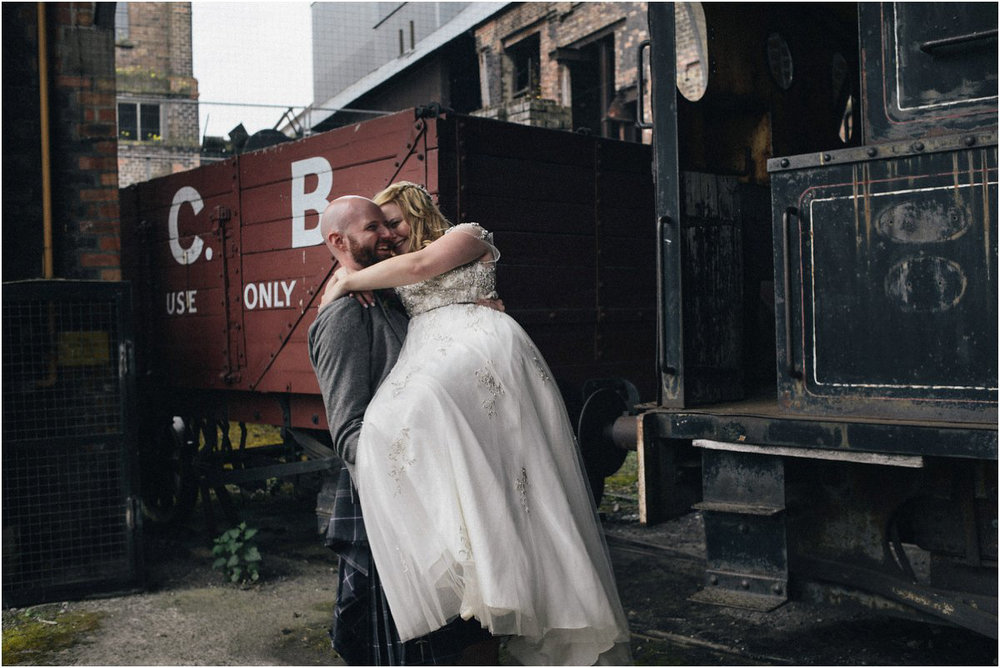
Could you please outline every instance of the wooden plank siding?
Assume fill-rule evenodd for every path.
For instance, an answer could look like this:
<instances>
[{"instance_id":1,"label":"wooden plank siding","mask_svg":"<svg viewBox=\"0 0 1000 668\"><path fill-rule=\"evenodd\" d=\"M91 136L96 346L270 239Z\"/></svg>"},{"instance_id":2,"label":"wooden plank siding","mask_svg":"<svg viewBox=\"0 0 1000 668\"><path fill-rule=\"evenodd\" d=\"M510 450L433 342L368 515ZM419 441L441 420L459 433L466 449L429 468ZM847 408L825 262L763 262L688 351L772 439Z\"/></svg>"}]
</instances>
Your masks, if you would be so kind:
<instances>
[{"instance_id":1,"label":"wooden plank siding","mask_svg":"<svg viewBox=\"0 0 1000 668\"><path fill-rule=\"evenodd\" d=\"M284 418L275 398L286 399L291 426L316 429L326 427L317 384L308 359L306 338L322 288L333 267L329 253L315 231L323 203L346 194L372 195L392 181L404 179L425 184L452 222L475 221L494 232L501 255L497 281L508 311L533 336L572 405L586 379L617 376L632 380L646 400L655 398L655 230L649 147L469 117L417 118L411 110L242 155L231 160L133 186L122 192L126 265L146 333L145 372L165 397L199 397L204 405L225 405L231 419L280 423ZM196 313L166 309L166 296L193 293ZM203 206L175 205L175 196L185 188L197 190ZM178 246L190 255L200 246L200 254L185 265L174 259ZM176 211L177 233L172 252L169 225L171 207Z\"/></svg>"}]
</instances>

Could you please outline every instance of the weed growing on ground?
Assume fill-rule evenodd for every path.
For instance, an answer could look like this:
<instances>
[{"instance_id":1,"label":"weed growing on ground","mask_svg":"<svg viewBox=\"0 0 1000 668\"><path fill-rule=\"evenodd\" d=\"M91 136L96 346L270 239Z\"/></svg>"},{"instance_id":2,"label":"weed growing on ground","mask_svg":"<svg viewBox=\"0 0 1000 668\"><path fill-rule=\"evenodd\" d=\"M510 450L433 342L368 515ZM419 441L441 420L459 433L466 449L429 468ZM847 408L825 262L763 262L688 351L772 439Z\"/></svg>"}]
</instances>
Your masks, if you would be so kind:
<instances>
[{"instance_id":1,"label":"weed growing on ground","mask_svg":"<svg viewBox=\"0 0 1000 668\"><path fill-rule=\"evenodd\" d=\"M212 565L213 569L221 570L230 582L242 584L257 582L260 577L260 567L262 559L254 539L259 530L247 527L246 523L242 522L236 527L228 530L215 539L212 554L216 558Z\"/></svg>"}]
</instances>

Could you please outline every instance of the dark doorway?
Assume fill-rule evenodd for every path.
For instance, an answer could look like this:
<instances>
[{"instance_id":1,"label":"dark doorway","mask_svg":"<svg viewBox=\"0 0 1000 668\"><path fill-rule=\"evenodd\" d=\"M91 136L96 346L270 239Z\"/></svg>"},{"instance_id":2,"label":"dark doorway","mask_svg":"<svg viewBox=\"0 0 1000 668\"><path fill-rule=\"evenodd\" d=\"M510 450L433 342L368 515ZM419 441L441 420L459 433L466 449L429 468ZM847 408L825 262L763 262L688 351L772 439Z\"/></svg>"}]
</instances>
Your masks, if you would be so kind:
<instances>
[{"instance_id":1,"label":"dark doorway","mask_svg":"<svg viewBox=\"0 0 1000 668\"><path fill-rule=\"evenodd\" d=\"M537 98L540 93L540 36L536 33L507 49L513 66L512 91L512 98L528 97Z\"/></svg>"},{"instance_id":2,"label":"dark doorway","mask_svg":"<svg viewBox=\"0 0 1000 668\"><path fill-rule=\"evenodd\" d=\"M594 134L607 137L612 135L610 125L604 116L615 95L614 48L614 35L609 35L580 49L570 63L572 107L572 121L574 130L588 129Z\"/></svg>"}]
</instances>

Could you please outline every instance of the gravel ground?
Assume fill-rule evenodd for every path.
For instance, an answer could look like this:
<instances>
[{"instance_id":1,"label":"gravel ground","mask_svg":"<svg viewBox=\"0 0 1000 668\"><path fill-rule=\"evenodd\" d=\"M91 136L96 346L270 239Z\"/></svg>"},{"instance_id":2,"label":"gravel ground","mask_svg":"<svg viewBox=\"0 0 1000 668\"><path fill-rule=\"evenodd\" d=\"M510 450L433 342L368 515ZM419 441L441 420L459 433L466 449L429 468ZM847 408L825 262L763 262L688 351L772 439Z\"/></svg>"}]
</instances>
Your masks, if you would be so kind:
<instances>
[{"instance_id":1,"label":"gravel ground","mask_svg":"<svg viewBox=\"0 0 1000 668\"><path fill-rule=\"evenodd\" d=\"M316 533L315 499L285 493L265 498L237 497L237 503L248 525L259 528L258 541L264 561L261 583L243 587L225 582L220 571L212 570L211 539L201 512L182 526L144 526L146 589L142 593L38 607L56 621L60 611L87 611L102 614L99 630L84 635L79 643L43 658L38 662L59 665L319 665L344 663L331 651L327 634L336 590L336 557L320 543Z\"/></svg>"},{"instance_id":2,"label":"gravel ground","mask_svg":"<svg viewBox=\"0 0 1000 668\"><path fill-rule=\"evenodd\" d=\"M144 536L148 585L143 593L91 600L36 606L30 613L54 627L70 612L92 612L100 614L98 628L79 634L75 645L47 653L39 651L16 656L5 651L3 663L62 665L339 665L343 663L329 647L327 633L336 587L336 558L319 543L313 511L316 498L285 491L275 496L240 497L237 504L246 523L260 529L259 539L265 570L260 584L244 587L227 584L211 566L211 538L200 513L180 527L146 526ZM997 665L997 642L964 631L894 618L858 608L837 607L794 601L766 614L703 605L687 600L698 589L704 559L700 515L693 513L651 529L639 526L628 501L611 505L606 520L619 585L632 628L635 660L642 665ZM24 611L4 611L5 633ZM647 549L649 543L666 551Z\"/></svg>"}]
</instances>

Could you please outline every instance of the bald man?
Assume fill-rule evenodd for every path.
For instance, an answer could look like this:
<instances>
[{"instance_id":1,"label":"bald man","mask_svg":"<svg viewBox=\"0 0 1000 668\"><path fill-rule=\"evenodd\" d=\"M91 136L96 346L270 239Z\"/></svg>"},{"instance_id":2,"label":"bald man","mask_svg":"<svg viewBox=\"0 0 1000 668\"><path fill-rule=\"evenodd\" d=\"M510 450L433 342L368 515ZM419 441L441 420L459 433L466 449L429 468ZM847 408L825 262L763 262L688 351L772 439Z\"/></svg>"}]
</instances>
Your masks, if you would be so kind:
<instances>
[{"instance_id":1,"label":"bald man","mask_svg":"<svg viewBox=\"0 0 1000 668\"><path fill-rule=\"evenodd\" d=\"M320 383L335 449L349 469L353 468L361 422L366 407L378 386L394 365L407 329L407 317L403 310L380 296L372 308L364 308L354 299L338 300L321 309L309 332L310 357ZM389 228L379 207L364 197L348 196L334 200L321 215L320 226L326 245L340 266L360 269L392 256L397 245L408 240ZM351 392L337 391L332 383L352 388Z\"/></svg>"},{"instance_id":2,"label":"bald man","mask_svg":"<svg viewBox=\"0 0 1000 668\"><path fill-rule=\"evenodd\" d=\"M331 634L333 647L349 665L445 665L470 662L461 652L489 637L477 623L458 620L426 636L400 644L370 552L356 489L351 479L365 409L398 357L407 330L407 316L391 291L375 294L372 306L364 307L354 298L337 299L320 310L308 334L310 358L322 392L334 448L345 464L340 473L332 516L326 534L326 543L339 555L338 591ZM359 270L390 256L408 244L408 226L390 228L378 206L364 197L348 196L335 199L322 214L320 221L321 234L334 259L343 266Z\"/></svg>"}]
</instances>

